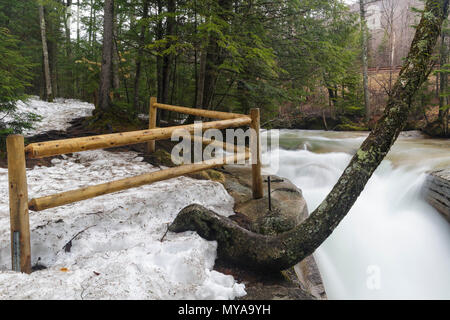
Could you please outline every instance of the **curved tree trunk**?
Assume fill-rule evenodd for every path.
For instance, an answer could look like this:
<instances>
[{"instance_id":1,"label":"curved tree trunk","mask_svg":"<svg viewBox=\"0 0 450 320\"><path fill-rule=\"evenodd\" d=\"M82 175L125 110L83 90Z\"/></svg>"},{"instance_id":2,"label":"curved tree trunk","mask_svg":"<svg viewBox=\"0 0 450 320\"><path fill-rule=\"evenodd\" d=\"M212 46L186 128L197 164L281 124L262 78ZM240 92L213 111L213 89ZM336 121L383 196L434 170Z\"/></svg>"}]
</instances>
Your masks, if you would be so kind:
<instances>
[{"instance_id":1,"label":"curved tree trunk","mask_svg":"<svg viewBox=\"0 0 450 320\"><path fill-rule=\"evenodd\" d=\"M218 256L234 263L259 270L284 270L296 264L311 254L327 239L353 206L363 189L398 137L407 120L410 102L427 77L434 48L441 31L443 20L447 16L449 0L427 0L424 11L409 53L388 101L383 117L378 121L376 127L362 145L329 195L307 220L289 232L276 236L264 236L252 233L238 226L229 219L219 216L213 212L196 205L184 208L169 229L174 232L195 231L208 240L218 240Z\"/></svg>"}]
</instances>

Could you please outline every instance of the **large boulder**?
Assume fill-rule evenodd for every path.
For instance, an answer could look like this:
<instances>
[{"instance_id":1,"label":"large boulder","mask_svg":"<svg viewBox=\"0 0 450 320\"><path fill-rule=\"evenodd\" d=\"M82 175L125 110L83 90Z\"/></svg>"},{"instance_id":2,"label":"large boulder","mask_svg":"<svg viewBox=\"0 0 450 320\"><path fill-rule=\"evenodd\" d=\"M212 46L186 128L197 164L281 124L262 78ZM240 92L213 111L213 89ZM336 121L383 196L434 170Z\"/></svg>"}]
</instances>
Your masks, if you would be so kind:
<instances>
[{"instance_id":1,"label":"large boulder","mask_svg":"<svg viewBox=\"0 0 450 320\"><path fill-rule=\"evenodd\" d=\"M239 217L245 216L246 220L246 227L254 232L266 235L272 235L282 233L292 229L303 221L308 217L308 211L306 202L302 195L302 191L293 184L287 179L275 176L271 176L271 200L272 210L269 209L269 202L267 186L267 176L264 177L265 184L264 197L255 201L252 197L252 190L251 186L252 182L251 168L243 166L226 166L224 171L225 177L224 185L229 194L233 196L235 200L235 205L234 210Z\"/></svg>"},{"instance_id":2,"label":"large boulder","mask_svg":"<svg viewBox=\"0 0 450 320\"><path fill-rule=\"evenodd\" d=\"M265 189L263 198L258 200L252 199L252 174L251 167L230 165L221 170L225 178L223 184L228 192L235 200L234 210L237 215L229 217L243 227L254 232L269 235L279 234L290 230L304 221L308 216L308 207L300 189L287 179L271 175L271 198L272 210L269 210L268 187L268 176L263 176ZM307 299L327 299L321 276L313 256L310 256L293 268L283 272L281 278L260 279L251 281L245 281L249 278L248 274L242 277L246 284L247 296L243 298L247 300L274 299L300 300ZM242 270L237 272L242 275Z\"/></svg>"}]
</instances>

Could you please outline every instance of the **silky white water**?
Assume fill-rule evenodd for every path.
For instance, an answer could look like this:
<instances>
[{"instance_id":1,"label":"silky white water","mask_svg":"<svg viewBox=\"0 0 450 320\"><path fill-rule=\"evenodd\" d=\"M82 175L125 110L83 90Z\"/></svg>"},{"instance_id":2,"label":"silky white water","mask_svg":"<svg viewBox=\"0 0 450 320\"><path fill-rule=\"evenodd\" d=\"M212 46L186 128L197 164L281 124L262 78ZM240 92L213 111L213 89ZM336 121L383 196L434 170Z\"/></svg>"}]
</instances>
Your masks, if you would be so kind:
<instances>
[{"instance_id":1,"label":"silky white water","mask_svg":"<svg viewBox=\"0 0 450 320\"><path fill-rule=\"evenodd\" d=\"M432 207L423 198L422 187L428 170L450 167L450 141L425 139L417 133L404 133L399 139L385 160L375 173L352 209L334 232L314 254L319 267L329 299L450 299L450 224ZM281 148L263 154L263 158L271 163L273 167L278 167L277 175L288 178L301 188L311 213L318 206L335 184L352 157L367 135L363 133L346 133L294 130L283 130L279 132Z\"/></svg>"}]
</instances>

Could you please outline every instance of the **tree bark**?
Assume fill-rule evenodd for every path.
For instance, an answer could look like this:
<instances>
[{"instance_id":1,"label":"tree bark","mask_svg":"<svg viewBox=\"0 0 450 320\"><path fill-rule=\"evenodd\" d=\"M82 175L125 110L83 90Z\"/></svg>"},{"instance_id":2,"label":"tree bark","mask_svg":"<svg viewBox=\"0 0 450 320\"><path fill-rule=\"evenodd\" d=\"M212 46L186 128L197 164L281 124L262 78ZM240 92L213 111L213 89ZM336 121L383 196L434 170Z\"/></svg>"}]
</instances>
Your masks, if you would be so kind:
<instances>
[{"instance_id":1,"label":"tree bark","mask_svg":"<svg viewBox=\"0 0 450 320\"><path fill-rule=\"evenodd\" d=\"M48 102L53 102L54 97L53 96L53 90L51 82L50 66L49 61L49 56L47 43L46 28L44 9L43 5L39 5L40 26L41 32L41 36L43 52L44 72L45 81L46 87L46 98Z\"/></svg>"},{"instance_id":2,"label":"tree bark","mask_svg":"<svg viewBox=\"0 0 450 320\"><path fill-rule=\"evenodd\" d=\"M200 61L198 77L198 85L196 106L194 107L200 107L200 109L203 105L203 101L205 84L205 78L206 58L206 52L202 50L200 53Z\"/></svg>"},{"instance_id":3,"label":"tree bark","mask_svg":"<svg viewBox=\"0 0 450 320\"><path fill-rule=\"evenodd\" d=\"M149 10L149 0L144 0L143 7L143 14L141 22L141 29L139 41L139 46L137 54L136 69L134 83L134 91L133 106L133 110L137 112L138 108L139 100L139 85L141 73L141 68L144 50L147 25L146 19L148 18Z\"/></svg>"},{"instance_id":4,"label":"tree bark","mask_svg":"<svg viewBox=\"0 0 450 320\"><path fill-rule=\"evenodd\" d=\"M364 94L365 118L366 122L370 122L370 97L368 79L368 40L366 20L366 16L365 5L364 0L360 0L360 16L362 43L362 51L363 73L363 84Z\"/></svg>"},{"instance_id":5,"label":"tree bark","mask_svg":"<svg viewBox=\"0 0 450 320\"><path fill-rule=\"evenodd\" d=\"M158 51L157 60L157 66L156 70L157 74L157 85L158 93L157 95L158 101L162 101L163 89L162 72L163 62L163 58L160 51L159 53ZM162 6L162 2L163 1L159 0L157 2L157 15L158 15L156 27L155 32L156 40L159 41L163 39L164 33L162 20L162 16L161 18L163 8Z\"/></svg>"},{"instance_id":6,"label":"tree bark","mask_svg":"<svg viewBox=\"0 0 450 320\"><path fill-rule=\"evenodd\" d=\"M163 58L162 75L162 103L168 103L170 82L170 74L171 66L173 59L173 54L165 54ZM170 38L174 36L175 25L176 21L175 20L175 16L176 5L175 0L168 0L167 13L170 15L167 17L166 28L166 32L167 44L166 49L169 49L172 44L173 40Z\"/></svg>"},{"instance_id":7,"label":"tree bark","mask_svg":"<svg viewBox=\"0 0 450 320\"><path fill-rule=\"evenodd\" d=\"M218 215L198 205L190 206L182 210L170 227L171 232L197 231L199 235L208 240L216 240L218 244L218 256L241 266L262 271L279 271L293 266L311 254L327 239L353 206L367 183L398 137L406 122L410 109L409 107L412 99L427 78L434 49L442 27L443 20L447 16L449 0L427 0L424 11L408 56L405 61L397 81L394 86L383 116L377 123L375 128L356 153L333 189L317 209L301 224L289 232L276 236L265 236L253 233L238 226L229 219Z\"/></svg>"},{"instance_id":8,"label":"tree bark","mask_svg":"<svg viewBox=\"0 0 450 320\"><path fill-rule=\"evenodd\" d=\"M441 124L443 129L443 134L446 136L448 133L448 108L446 111L444 106L448 105L449 101L448 97L446 96L447 92L448 84L448 74L444 72L441 72L439 78L440 79L439 84L439 111L438 120ZM446 41L446 36L444 31L441 37L440 60L440 67L442 68L447 63L448 57L448 49Z\"/></svg>"},{"instance_id":9,"label":"tree bark","mask_svg":"<svg viewBox=\"0 0 450 320\"><path fill-rule=\"evenodd\" d=\"M99 90L98 97L98 104L96 107L100 113L106 112L110 109L111 103L111 99L110 94L112 86L113 66L113 46L114 4L114 0L105 0L104 7L104 23L103 38L102 61Z\"/></svg>"},{"instance_id":10,"label":"tree bark","mask_svg":"<svg viewBox=\"0 0 450 320\"><path fill-rule=\"evenodd\" d=\"M70 30L71 24L72 11L71 8L72 4L72 0L67 0L66 3L66 12L64 22L65 31L66 35L66 55L67 57L71 57L72 53L71 46L71 28Z\"/></svg>"},{"instance_id":11,"label":"tree bark","mask_svg":"<svg viewBox=\"0 0 450 320\"><path fill-rule=\"evenodd\" d=\"M120 78L119 74L120 64L120 60L117 42L118 36L118 31L121 27L119 23L119 26L117 22L117 18L114 14L113 21L113 47L112 51L113 51L112 61L113 69L113 80L114 98L116 99L120 99L120 95L119 91L120 87Z\"/></svg>"},{"instance_id":12,"label":"tree bark","mask_svg":"<svg viewBox=\"0 0 450 320\"><path fill-rule=\"evenodd\" d=\"M66 42L66 57L68 62L72 63L72 55L71 32L71 24L72 10L71 8L72 4L72 0L67 0L65 4L66 6L66 12L64 22ZM75 89L74 72L73 74L72 68L68 68L66 77L68 78L66 80L68 91L65 95L69 97L74 97ZM78 23L77 26L78 28Z\"/></svg>"},{"instance_id":13,"label":"tree bark","mask_svg":"<svg viewBox=\"0 0 450 320\"><path fill-rule=\"evenodd\" d=\"M78 0L77 3L77 44L79 47L80 43L80 16L81 18L80 11L80 0Z\"/></svg>"}]
</instances>

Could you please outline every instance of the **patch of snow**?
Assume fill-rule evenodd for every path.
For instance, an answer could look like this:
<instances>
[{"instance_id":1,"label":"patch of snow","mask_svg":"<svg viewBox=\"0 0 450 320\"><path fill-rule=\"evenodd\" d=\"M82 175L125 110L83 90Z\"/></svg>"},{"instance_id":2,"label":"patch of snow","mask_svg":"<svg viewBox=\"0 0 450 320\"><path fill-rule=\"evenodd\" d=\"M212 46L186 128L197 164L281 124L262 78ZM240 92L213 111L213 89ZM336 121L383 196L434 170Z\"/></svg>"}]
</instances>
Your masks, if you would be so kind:
<instances>
[{"instance_id":1,"label":"patch of snow","mask_svg":"<svg viewBox=\"0 0 450 320\"><path fill-rule=\"evenodd\" d=\"M32 97L25 102L19 101L17 104L17 108L19 112L31 112L41 116L43 120L34 124L34 129L25 131L24 136L31 136L43 132L53 130L59 130L63 131L70 127L70 121L77 118L91 116L94 109L94 105L86 102L82 102L78 100L57 98L54 103L49 103L41 100L37 97Z\"/></svg>"},{"instance_id":2,"label":"patch of snow","mask_svg":"<svg viewBox=\"0 0 450 320\"><path fill-rule=\"evenodd\" d=\"M26 275L10 271L11 266L8 183L7 170L0 168L0 299L232 299L246 295L245 286L236 282L233 277L216 272L213 268L217 253L217 243L206 241L193 232L187 232L180 234L166 233L167 227L175 218L180 210L193 203L198 203L225 216L233 215L234 200L219 183L181 177L68 205L39 212L30 212L32 255L32 265L38 263L48 268ZM37 167L27 171L29 199L120 179L159 170L147 163L135 152L115 153L100 150L78 153L58 159L53 159L53 167ZM34 132L65 129L72 118L87 115L93 109L91 105L72 100L50 104L33 98L25 105L19 106L44 116L44 120ZM62 249L74 236L69 253Z\"/></svg>"}]
</instances>

